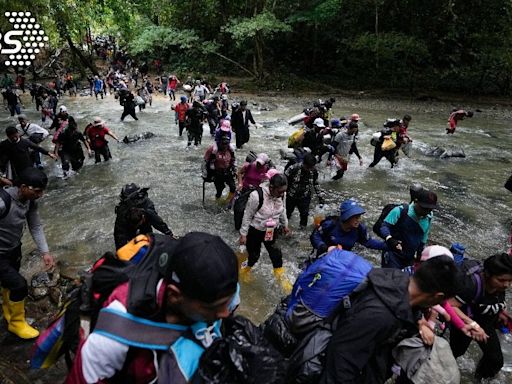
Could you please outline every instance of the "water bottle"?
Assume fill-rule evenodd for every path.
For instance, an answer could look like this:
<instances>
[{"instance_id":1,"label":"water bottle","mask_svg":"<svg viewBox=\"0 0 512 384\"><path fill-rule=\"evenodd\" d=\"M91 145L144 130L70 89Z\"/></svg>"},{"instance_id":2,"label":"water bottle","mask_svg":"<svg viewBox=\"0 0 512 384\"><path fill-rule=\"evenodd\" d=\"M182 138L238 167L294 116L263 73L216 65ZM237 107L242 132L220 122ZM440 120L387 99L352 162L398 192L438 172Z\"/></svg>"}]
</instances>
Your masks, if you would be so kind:
<instances>
[{"instance_id":1,"label":"water bottle","mask_svg":"<svg viewBox=\"0 0 512 384\"><path fill-rule=\"evenodd\" d=\"M502 371L507 372L512 372L512 335L507 327L503 326L499 328L501 332L500 337L500 341L504 364L503 363Z\"/></svg>"}]
</instances>

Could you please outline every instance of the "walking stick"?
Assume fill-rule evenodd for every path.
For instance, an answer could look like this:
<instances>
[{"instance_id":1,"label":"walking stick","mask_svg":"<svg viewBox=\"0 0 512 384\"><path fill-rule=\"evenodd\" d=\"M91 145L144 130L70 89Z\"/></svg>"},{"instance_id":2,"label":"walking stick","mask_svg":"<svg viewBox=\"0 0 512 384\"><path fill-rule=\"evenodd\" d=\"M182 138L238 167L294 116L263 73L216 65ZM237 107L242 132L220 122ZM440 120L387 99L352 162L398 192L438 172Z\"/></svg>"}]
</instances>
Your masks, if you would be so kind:
<instances>
[{"instance_id":1,"label":"walking stick","mask_svg":"<svg viewBox=\"0 0 512 384\"><path fill-rule=\"evenodd\" d=\"M202 194L202 202L204 208L205 202L205 188L206 182L203 178Z\"/></svg>"}]
</instances>

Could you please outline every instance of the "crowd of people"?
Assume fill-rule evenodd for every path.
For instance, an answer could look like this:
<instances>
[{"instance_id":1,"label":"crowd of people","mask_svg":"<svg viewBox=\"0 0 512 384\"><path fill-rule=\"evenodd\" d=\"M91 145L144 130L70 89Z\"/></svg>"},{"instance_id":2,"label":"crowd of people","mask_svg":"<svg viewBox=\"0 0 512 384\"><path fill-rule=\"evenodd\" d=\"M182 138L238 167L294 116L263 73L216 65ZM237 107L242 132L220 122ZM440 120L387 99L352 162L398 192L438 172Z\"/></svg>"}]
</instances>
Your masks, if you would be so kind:
<instances>
[{"instance_id":1,"label":"crowd of people","mask_svg":"<svg viewBox=\"0 0 512 384\"><path fill-rule=\"evenodd\" d=\"M334 99L316 102L292 123L303 125L289 137L284 170L278 170L268 154L250 152L238 167L237 158L250 139L250 130L257 125L246 100L228 104L229 85L223 81L213 90L207 81L188 79L182 83L177 76L158 72L158 90L169 98L178 136L187 131L187 148L200 149L204 128L212 138L202 158L203 188L213 183L218 204L233 209L234 226L239 235L240 252L236 254L221 237L196 231L178 237L157 211L147 189L130 182L122 188L113 226L116 252L93 267L91 274L110 262L124 273L103 297L90 330L82 335L66 383L132 382L195 383L215 343L227 336L222 321L233 317L240 302L240 281L248 285L253 281L252 270L260 259L262 244L268 253L276 280L285 297L265 324L264 332L272 349L289 362L285 383L383 383L393 375L397 383L415 383L420 371L424 381L454 383L461 381L455 358L465 354L471 341L477 342L483 353L474 373L478 379L495 377L504 364L496 327L512 328L512 317L506 310L505 293L512 283L512 253L487 254L483 261L466 258L464 246L455 242L447 247L431 244L429 237L435 211L440 209L437 193L418 184L410 187L408 203L386 205L372 229L375 239L361 219L366 211L361 202L350 199L339 202L339 213L316 222L310 238L313 251L293 285L283 265L283 252L277 239L290 236L289 221L297 208L300 230L307 231L312 199L324 204L329 192L319 184L317 165L324 161L335 168L334 181L343 178L353 153L362 167L363 161L357 146L360 115L333 118ZM64 177L80 170L84 163L84 149L97 163L111 158L107 137L120 141L100 117L95 117L82 133L64 105L57 106L62 87L55 82L55 88L39 86L33 96L36 107L43 109L42 121L49 117L52 124L45 128L31 121L6 98L12 116L17 113L18 124L5 128L7 138L0 142L0 259L0 281L2 288L2 308L8 331L23 339L37 338L40 332L26 321L24 303L28 293L27 280L20 274L22 238L25 222L47 268L56 266L45 237L37 205L48 184L40 154L61 160ZM90 79L90 95L100 99L113 92L124 107L121 120L130 115L137 120L134 106L151 105L151 95L155 90L144 64L127 75L118 69ZM372 139L374 158L368 167L375 167L384 156L394 168L401 150L406 154L412 142L408 130L412 117L406 114L400 119L388 119ZM352 251L356 244L381 252L381 267L374 266ZM458 121L473 114L459 109L452 112L447 133L453 133ZM55 149L48 151L40 145L51 136ZM261 353L254 364L272 365ZM69 75L62 90L70 90L74 80ZM434 356L445 364L433 366Z\"/></svg>"}]
</instances>

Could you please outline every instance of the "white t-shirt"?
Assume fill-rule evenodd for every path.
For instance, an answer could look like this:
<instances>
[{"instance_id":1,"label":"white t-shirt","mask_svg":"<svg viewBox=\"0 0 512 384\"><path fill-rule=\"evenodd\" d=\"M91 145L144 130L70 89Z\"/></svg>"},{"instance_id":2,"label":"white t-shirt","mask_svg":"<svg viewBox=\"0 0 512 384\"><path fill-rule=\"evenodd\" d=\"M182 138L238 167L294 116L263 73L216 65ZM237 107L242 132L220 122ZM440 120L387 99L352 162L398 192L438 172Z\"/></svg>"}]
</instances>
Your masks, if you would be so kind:
<instances>
[{"instance_id":1,"label":"white t-shirt","mask_svg":"<svg viewBox=\"0 0 512 384\"><path fill-rule=\"evenodd\" d=\"M22 137L26 138L26 139L33 134L38 133L42 134L44 140L49 134L49 132L45 129L38 125L33 123L29 123L24 127L26 128L22 128L21 124L17 124L16 127L21 136Z\"/></svg>"}]
</instances>

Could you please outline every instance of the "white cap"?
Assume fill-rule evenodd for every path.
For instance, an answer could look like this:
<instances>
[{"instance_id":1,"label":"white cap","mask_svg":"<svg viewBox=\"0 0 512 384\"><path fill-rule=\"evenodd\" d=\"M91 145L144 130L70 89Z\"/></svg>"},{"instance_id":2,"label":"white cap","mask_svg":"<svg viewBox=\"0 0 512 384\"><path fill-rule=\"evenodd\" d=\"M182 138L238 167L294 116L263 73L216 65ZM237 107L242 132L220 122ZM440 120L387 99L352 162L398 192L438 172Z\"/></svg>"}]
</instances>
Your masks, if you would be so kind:
<instances>
[{"instance_id":1,"label":"white cap","mask_svg":"<svg viewBox=\"0 0 512 384\"><path fill-rule=\"evenodd\" d=\"M325 127L324 120L321 118L316 118L313 123L313 125L317 125L315 126L323 128Z\"/></svg>"},{"instance_id":2,"label":"white cap","mask_svg":"<svg viewBox=\"0 0 512 384\"><path fill-rule=\"evenodd\" d=\"M265 165L269 160L269 158L267 154L265 153L261 153L257 155L256 162L260 164L261 165Z\"/></svg>"},{"instance_id":3,"label":"white cap","mask_svg":"<svg viewBox=\"0 0 512 384\"><path fill-rule=\"evenodd\" d=\"M447 256L453 259L453 255L451 251L447 248L443 246L435 245L434 245L424 248L421 254L421 261L425 261L430 259L431 258L439 256Z\"/></svg>"},{"instance_id":4,"label":"white cap","mask_svg":"<svg viewBox=\"0 0 512 384\"><path fill-rule=\"evenodd\" d=\"M59 109L60 112L67 112L67 107L63 105L61 105Z\"/></svg>"}]
</instances>

